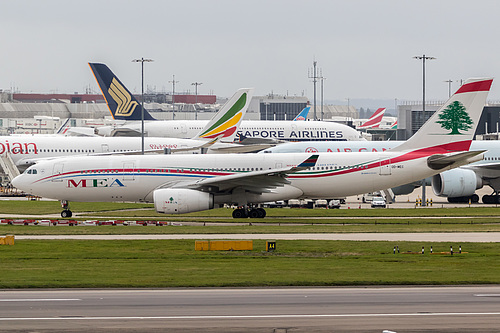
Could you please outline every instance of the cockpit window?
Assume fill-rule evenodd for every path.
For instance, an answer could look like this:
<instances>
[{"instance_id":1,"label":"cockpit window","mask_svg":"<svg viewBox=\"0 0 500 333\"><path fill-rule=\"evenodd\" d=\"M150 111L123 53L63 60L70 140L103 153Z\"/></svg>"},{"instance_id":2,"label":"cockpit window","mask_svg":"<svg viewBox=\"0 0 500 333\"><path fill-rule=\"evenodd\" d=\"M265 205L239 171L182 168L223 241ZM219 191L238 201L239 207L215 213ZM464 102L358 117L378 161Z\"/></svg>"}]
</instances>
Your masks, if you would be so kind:
<instances>
[{"instance_id":1,"label":"cockpit window","mask_svg":"<svg viewBox=\"0 0 500 333\"><path fill-rule=\"evenodd\" d=\"M28 169L27 172L27 174L37 174L37 169Z\"/></svg>"}]
</instances>

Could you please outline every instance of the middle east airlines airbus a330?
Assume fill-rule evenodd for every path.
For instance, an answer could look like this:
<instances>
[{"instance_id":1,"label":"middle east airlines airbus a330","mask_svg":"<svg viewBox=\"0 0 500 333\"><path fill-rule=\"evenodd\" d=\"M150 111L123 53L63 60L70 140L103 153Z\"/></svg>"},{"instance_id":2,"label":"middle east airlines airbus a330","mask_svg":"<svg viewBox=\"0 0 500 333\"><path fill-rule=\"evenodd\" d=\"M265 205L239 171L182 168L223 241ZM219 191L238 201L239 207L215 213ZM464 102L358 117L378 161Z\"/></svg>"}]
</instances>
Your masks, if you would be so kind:
<instances>
[{"instance_id":1,"label":"middle east airlines airbus a330","mask_svg":"<svg viewBox=\"0 0 500 333\"><path fill-rule=\"evenodd\" d=\"M443 171L482 159L482 151L469 152L469 148L492 81L488 79L470 79L431 117L413 137L390 151L377 153L271 154L233 154L83 157L63 158L38 163L13 180L12 184L25 192L44 197L61 200L64 211L60 214L64 217L72 215L69 209L69 201L131 201L154 202L156 212L177 214L205 210L224 204L235 204L241 207L233 211L233 217L265 217L265 210L254 206L263 202L301 198L337 198L381 190L426 178Z\"/></svg>"}]
</instances>

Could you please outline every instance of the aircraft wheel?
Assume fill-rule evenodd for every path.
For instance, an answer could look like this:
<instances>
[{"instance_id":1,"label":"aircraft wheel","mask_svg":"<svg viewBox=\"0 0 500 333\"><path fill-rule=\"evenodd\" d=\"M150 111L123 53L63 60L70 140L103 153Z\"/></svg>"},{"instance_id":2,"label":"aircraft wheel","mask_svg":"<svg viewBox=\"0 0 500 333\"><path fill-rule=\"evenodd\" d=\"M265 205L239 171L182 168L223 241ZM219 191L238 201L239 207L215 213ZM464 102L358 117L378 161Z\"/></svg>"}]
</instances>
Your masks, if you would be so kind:
<instances>
[{"instance_id":1,"label":"aircraft wheel","mask_svg":"<svg viewBox=\"0 0 500 333\"><path fill-rule=\"evenodd\" d=\"M232 214L233 218L246 218L247 216L247 215L244 209L235 209Z\"/></svg>"},{"instance_id":2,"label":"aircraft wheel","mask_svg":"<svg viewBox=\"0 0 500 333\"><path fill-rule=\"evenodd\" d=\"M264 218L266 216L266 212L265 209L261 208L259 208L255 209L259 212L259 216L257 217L261 218Z\"/></svg>"},{"instance_id":3,"label":"aircraft wheel","mask_svg":"<svg viewBox=\"0 0 500 333\"><path fill-rule=\"evenodd\" d=\"M249 217L252 218L260 218L261 213L260 213L258 209L251 209L248 214Z\"/></svg>"},{"instance_id":4,"label":"aircraft wheel","mask_svg":"<svg viewBox=\"0 0 500 333\"><path fill-rule=\"evenodd\" d=\"M489 195L483 195L482 200L483 203L485 204L489 204L493 203L490 201L492 201L490 197L492 196Z\"/></svg>"},{"instance_id":5,"label":"aircraft wheel","mask_svg":"<svg viewBox=\"0 0 500 333\"><path fill-rule=\"evenodd\" d=\"M69 210L63 210L61 213L61 217L63 218L67 218L72 217L72 212Z\"/></svg>"},{"instance_id":6,"label":"aircraft wheel","mask_svg":"<svg viewBox=\"0 0 500 333\"><path fill-rule=\"evenodd\" d=\"M473 194L471 197L471 202L474 203L478 203L479 201L479 196L477 194Z\"/></svg>"}]
</instances>

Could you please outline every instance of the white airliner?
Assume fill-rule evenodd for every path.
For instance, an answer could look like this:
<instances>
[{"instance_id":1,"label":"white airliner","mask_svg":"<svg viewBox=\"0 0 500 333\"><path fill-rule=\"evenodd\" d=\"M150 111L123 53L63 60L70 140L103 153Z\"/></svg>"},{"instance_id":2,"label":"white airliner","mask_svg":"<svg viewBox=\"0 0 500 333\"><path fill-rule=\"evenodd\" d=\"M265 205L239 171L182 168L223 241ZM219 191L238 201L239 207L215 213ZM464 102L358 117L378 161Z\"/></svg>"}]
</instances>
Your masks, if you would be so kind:
<instances>
[{"instance_id":1,"label":"white airliner","mask_svg":"<svg viewBox=\"0 0 500 333\"><path fill-rule=\"evenodd\" d=\"M44 197L61 200L64 209L60 216L70 217L69 201L137 201L154 202L156 211L177 214L210 209L222 204L236 204L241 207L233 212L233 217L265 217L265 210L253 206L262 202L300 198L333 198L365 193L393 187L426 178L446 170L483 159L481 152L468 150L493 79L471 79L466 82L424 125L413 137L390 151L378 153L374 152L323 154L296 153L288 154L244 154L182 155L79 157L55 159L38 163L13 180L12 184L25 192Z\"/></svg>"},{"instance_id":2,"label":"white airliner","mask_svg":"<svg viewBox=\"0 0 500 333\"><path fill-rule=\"evenodd\" d=\"M333 122L307 121L257 121L243 120L237 133L241 138L290 141L309 141L313 140L326 141L337 141L364 140L359 132L349 126ZM89 63L92 71L98 83L112 115L115 120L126 120L125 124L117 126L106 126L97 128L98 134L106 136L121 135L136 135L141 132L141 105L110 69L105 64ZM154 119L147 110L144 110L145 130L148 136L165 136L181 138L191 138L206 126L207 120L173 120L163 121Z\"/></svg>"},{"instance_id":3,"label":"white airliner","mask_svg":"<svg viewBox=\"0 0 500 333\"><path fill-rule=\"evenodd\" d=\"M479 196L474 192L485 185L489 185L493 190L493 195L484 195L482 199L483 203L500 203L500 197L497 195L500 190L500 141L472 141L470 151L485 151L483 160L456 169L450 170L434 176L430 180L434 193L439 196L447 197L449 202L479 202ZM351 142L294 142L284 143L261 151L260 153L294 153L343 152L384 152L398 146L405 141L373 141L357 142L353 141ZM395 195L399 195L411 193L413 189L421 185L421 181L414 184L406 184L400 187L392 189Z\"/></svg>"}]
</instances>

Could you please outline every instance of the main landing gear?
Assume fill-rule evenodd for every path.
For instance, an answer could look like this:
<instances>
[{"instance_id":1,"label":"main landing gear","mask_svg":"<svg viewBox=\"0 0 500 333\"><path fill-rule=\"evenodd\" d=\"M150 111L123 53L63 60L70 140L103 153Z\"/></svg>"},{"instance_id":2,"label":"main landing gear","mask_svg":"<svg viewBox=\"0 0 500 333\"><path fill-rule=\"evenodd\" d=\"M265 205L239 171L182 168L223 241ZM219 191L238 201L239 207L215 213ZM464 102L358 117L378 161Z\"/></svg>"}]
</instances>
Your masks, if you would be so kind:
<instances>
[{"instance_id":1,"label":"main landing gear","mask_svg":"<svg viewBox=\"0 0 500 333\"><path fill-rule=\"evenodd\" d=\"M72 213L70 209L69 208L69 202L65 200L61 200L61 205L63 209L63 211L61 213L61 217L64 218L68 218L72 217Z\"/></svg>"},{"instance_id":2,"label":"main landing gear","mask_svg":"<svg viewBox=\"0 0 500 333\"><path fill-rule=\"evenodd\" d=\"M248 208L244 207L242 208L238 208L234 210L232 214L233 218L264 218L266 215L266 211L262 208L253 208L255 207Z\"/></svg>"},{"instance_id":3,"label":"main landing gear","mask_svg":"<svg viewBox=\"0 0 500 333\"><path fill-rule=\"evenodd\" d=\"M484 195L482 198L482 202L486 204L499 204L500 202L500 197L498 193L499 192L494 192L493 194L489 195Z\"/></svg>"}]
</instances>

